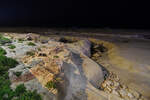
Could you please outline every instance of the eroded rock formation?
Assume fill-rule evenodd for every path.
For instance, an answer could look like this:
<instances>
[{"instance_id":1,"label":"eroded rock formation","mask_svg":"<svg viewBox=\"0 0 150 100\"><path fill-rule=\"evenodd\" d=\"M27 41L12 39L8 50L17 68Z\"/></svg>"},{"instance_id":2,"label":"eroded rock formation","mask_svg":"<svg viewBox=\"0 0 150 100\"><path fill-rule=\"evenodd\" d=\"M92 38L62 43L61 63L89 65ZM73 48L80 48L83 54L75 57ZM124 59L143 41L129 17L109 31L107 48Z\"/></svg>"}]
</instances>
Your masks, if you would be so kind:
<instances>
[{"instance_id":1,"label":"eroded rock formation","mask_svg":"<svg viewBox=\"0 0 150 100\"><path fill-rule=\"evenodd\" d=\"M90 50L87 50L86 51L86 47L89 47L88 49L90 49L90 43L88 40L79 42L81 45L81 46L73 44L66 45L62 43L56 42L49 42L49 44L53 44L55 46L42 47L40 51L35 51L35 55L31 56L25 56L23 60L25 63L25 64L29 65L32 63L33 59L36 60L40 60L41 58L41 62L40 62L31 68L30 71L39 81L45 88L46 84L50 81L53 81L58 78L60 78L59 83L61 86L61 90L60 88L56 88L57 92L58 91L58 96L60 91L63 92L64 95L65 93L64 98L61 94L61 98L63 98L67 100L78 98L82 99L83 100L89 98L86 94L87 90L86 89L90 88L92 85L94 89L98 88L100 83L103 82L103 74L100 66L89 58L88 56L90 56L88 52ZM54 94L57 94L56 90L55 92L51 89L49 90L52 92L54 92Z\"/></svg>"}]
</instances>

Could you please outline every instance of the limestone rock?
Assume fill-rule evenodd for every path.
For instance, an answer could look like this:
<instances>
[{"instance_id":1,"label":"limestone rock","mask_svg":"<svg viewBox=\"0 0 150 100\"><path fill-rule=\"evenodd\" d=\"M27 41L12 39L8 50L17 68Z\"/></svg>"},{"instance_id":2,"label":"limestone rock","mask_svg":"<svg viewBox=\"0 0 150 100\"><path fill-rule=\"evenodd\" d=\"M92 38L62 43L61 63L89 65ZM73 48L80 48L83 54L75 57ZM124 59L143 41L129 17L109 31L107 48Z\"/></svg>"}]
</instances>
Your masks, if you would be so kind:
<instances>
[{"instance_id":1,"label":"limestone rock","mask_svg":"<svg viewBox=\"0 0 150 100\"><path fill-rule=\"evenodd\" d=\"M15 36L11 35L12 39L16 39L11 42L16 48L12 50L8 49L7 45L2 46L7 52L6 56L15 58L20 62L18 66L9 70L9 77L12 83L11 86L12 89L15 89L17 85L23 83L27 89L32 91L36 89L38 93L42 95L43 100L145 100L143 96L139 93L131 90L127 87L119 83L119 77L113 74L108 77L108 80L102 81L104 80L104 76L101 68L102 66L95 63L95 57L99 63L101 60L96 58L102 57L102 52L104 52L107 50L102 46L96 45L94 48L97 50L94 56L94 61L89 58L91 55L91 42L88 40L83 40L76 42L67 43L57 42L54 40L36 35L38 34L29 33L26 37L25 41L22 43L18 43L18 39L22 39L26 36L22 34L18 35L17 33ZM52 89L48 89L45 85L50 81L55 81L57 78L58 82L56 89L58 91L53 91ZM36 46L33 47L26 44L30 41L28 40L36 41ZM34 51L36 55L32 56L28 56L24 54L29 51ZM22 72L19 76L15 75L16 72ZM98 89L102 82L102 90ZM39 47L42 50L38 50ZM22 60L24 64L21 63Z\"/></svg>"},{"instance_id":2,"label":"limestone rock","mask_svg":"<svg viewBox=\"0 0 150 100\"><path fill-rule=\"evenodd\" d=\"M87 45L85 42L83 47L83 45L82 45L81 49L69 48L69 46L62 43L58 43L50 41L49 40L49 44L50 42L56 45L48 47L41 48L41 51L35 52L35 56L31 58L25 58L28 60L26 64L28 65L29 64L32 62L32 59L37 60L41 59L43 62L44 63L39 63L30 69L30 71L38 80L45 88L46 83L50 81L53 81L56 77L60 77L63 81L63 85L62 83L59 83L63 86L60 88L58 88L58 94L56 94L58 97L59 99L60 95L59 97L60 94L64 94L63 96L61 95L61 100L72 100L70 99L76 100L77 98L81 100L84 100L86 98L89 100L94 93L93 91L92 95L90 90L90 96L86 96L86 92L88 92L87 86L93 87L94 89L98 88L100 83L104 80L103 75L103 73L100 66L88 57L89 56L88 53L84 52L87 50L85 48L84 50L82 49L88 46ZM39 56L39 54L43 54L43 53L48 56ZM82 50L84 51L82 53L80 50Z\"/></svg>"},{"instance_id":3,"label":"limestone rock","mask_svg":"<svg viewBox=\"0 0 150 100\"><path fill-rule=\"evenodd\" d=\"M39 39L39 35L31 33L28 33L26 36L26 40L30 40L29 41L33 40L37 41L35 40Z\"/></svg>"},{"instance_id":4,"label":"limestone rock","mask_svg":"<svg viewBox=\"0 0 150 100\"><path fill-rule=\"evenodd\" d=\"M88 40L82 40L71 44L67 44L68 48L77 50L78 52L82 53L87 56L90 57L91 55L91 42Z\"/></svg>"}]
</instances>

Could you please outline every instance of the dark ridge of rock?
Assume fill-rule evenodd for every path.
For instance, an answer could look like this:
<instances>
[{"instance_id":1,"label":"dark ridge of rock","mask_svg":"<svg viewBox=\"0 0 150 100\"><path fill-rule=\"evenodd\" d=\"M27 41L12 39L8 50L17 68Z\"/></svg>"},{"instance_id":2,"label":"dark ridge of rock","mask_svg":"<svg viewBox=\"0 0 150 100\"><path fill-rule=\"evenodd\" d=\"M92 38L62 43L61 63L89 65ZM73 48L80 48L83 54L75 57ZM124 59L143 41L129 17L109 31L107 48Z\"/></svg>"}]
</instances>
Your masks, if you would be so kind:
<instances>
[{"instance_id":1,"label":"dark ridge of rock","mask_svg":"<svg viewBox=\"0 0 150 100\"><path fill-rule=\"evenodd\" d=\"M59 42L68 43L72 43L77 41L74 41L67 39L63 37L59 39Z\"/></svg>"}]
</instances>

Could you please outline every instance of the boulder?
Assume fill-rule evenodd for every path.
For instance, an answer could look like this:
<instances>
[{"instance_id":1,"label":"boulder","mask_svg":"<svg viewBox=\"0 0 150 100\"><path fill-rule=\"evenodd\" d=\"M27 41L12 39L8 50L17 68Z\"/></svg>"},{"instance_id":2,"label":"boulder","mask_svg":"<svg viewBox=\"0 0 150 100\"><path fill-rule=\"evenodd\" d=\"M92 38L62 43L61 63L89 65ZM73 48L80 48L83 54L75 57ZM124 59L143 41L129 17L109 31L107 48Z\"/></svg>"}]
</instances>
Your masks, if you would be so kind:
<instances>
[{"instance_id":1,"label":"boulder","mask_svg":"<svg viewBox=\"0 0 150 100\"><path fill-rule=\"evenodd\" d=\"M71 99L75 100L78 98L81 100L83 100L91 97L86 96L87 88L88 84L89 85L96 89L97 87L98 89L101 83L102 83L104 79L103 77L103 73L101 69L101 66L96 63L87 56L90 56L90 42L86 40L85 41L81 41L75 44L66 44L52 41L48 43L55 44L54 46L53 46L41 48L41 51L39 52L35 52L35 54L36 56L31 59L29 58L25 58L27 59L26 64L31 64L33 58L35 60L43 59L43 63L39 63L30 69L30 71L38 80L45 88L46 83L50 81L53 81L55 77L59 77L61 78L63 82L59 84L61 85L61 86L57 88L58 92L58 94L56 91L56 94L60 100L71 100ZM39 56L39 54L43 54L43 53L48 56Z\"/></svg>"}]
</instances>

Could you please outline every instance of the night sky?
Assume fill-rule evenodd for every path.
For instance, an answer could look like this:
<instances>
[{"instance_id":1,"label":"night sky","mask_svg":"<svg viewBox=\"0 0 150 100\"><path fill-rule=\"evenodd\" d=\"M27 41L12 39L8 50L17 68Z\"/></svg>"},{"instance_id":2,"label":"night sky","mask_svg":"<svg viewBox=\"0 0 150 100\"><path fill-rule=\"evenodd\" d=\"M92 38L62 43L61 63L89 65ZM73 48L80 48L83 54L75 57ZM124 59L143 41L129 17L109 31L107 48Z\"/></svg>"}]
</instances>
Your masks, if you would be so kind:
<instances>
[{"instance_id":1,"label":"night sky","mask_svg":"<svg viewBox=\"0 0 150 100\"><path fill-rule=\"evenodd\" d=\"M96 2L92 1L94 0L89 1L85 1L81 0L80 1L74 0L51 0L47 1L41 0L42 1L22 0L1 0L0 5L0 26L22 26L43 27L100 27L121 28L150 28L150 18L149 13L150 11L148 3L138 2L139 1L133 2L131 2L127 0L122 0L118 1L112 0L107 0Z\"/></svg>"}]
</instances>

